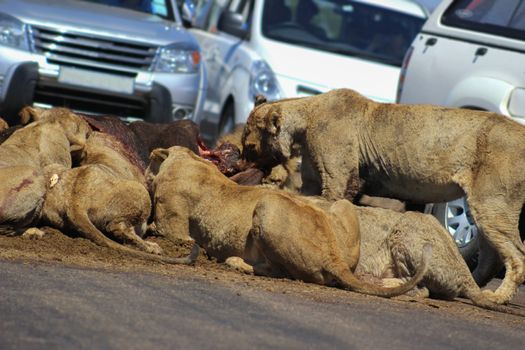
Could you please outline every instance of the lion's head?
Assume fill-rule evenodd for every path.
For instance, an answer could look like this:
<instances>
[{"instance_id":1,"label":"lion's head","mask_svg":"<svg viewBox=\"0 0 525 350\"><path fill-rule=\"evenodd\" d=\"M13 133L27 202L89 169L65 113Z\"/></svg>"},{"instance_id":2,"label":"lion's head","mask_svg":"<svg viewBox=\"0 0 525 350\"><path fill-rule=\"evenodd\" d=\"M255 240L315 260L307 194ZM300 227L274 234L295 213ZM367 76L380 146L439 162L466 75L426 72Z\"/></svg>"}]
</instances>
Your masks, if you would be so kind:
<instances>
[{"instance_id":1,"label":"lion's head","mask_svg":"<svg viewBox=\"0 0 525 350\"><path fill-rule=\"evenodd\" d=\"M280 102L276 102L268 103L265 102L257 104L250 114L244 129L242 137L243 153L243 158L260 166L269 168L285 162L290 158L290 151L292 144L292 136L286 129L284 124L285 118L282 106Z\"/></svg>"}]
</instances>

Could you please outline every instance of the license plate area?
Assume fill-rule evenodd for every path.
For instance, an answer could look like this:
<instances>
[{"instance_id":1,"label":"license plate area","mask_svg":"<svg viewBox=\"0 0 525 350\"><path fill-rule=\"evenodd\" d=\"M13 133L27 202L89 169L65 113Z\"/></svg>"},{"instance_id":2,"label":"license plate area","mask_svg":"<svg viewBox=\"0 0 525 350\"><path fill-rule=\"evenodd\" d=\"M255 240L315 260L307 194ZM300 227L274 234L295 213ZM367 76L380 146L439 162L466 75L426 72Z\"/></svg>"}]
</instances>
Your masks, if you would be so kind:
<instances>
[{"instance_id":1,"label":"license plate area","mask_svg":"<svg viewBox=\"0 0 525 350\"><path fill-rule=\"evenodd\" d=\"M124 77L103 73L68 67L61 67L58 79L60 83L95 89L127 94L132 94L134 90L134 79L132 78Z\"/></svg>"}]
</instances>

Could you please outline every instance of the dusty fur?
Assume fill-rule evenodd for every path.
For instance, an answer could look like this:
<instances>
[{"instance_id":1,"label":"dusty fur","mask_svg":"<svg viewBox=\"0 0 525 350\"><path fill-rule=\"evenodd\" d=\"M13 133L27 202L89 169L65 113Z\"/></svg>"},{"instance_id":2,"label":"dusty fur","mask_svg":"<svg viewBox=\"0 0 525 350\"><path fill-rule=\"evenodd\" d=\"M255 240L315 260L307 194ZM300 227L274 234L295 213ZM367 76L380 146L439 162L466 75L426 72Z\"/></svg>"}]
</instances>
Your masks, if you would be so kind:
<instances>
[{"instance_id":1,"label":"dusty fur","mask_svg":"<svg viewBox=\"0 0 525 350\"><path fill-rule=\"evenodd\" d=\"M384 288L358 280L352 273L349 265L342 255L334 234L334 227L328 214L300 197L286 192L264 188L238 185L226 177L210 162L202 159L187 149L180 147L173 147L168 150L159 149L152 152L152 162L162 162L155 169L154 190L155 222L157 230L166 237L181 239L189 235L213 257L236 265L243 271L272 276L290 277L320 284L336 284L358 292L383 296L399 295L414 287L424 273L429 255L423 255L421 266L414 278L405 284L394 288ZM353 224L346 221L340 221L342 227L348 226L347 233L349 237L360 234L354 220ZM355 265L357 256L349 261ZM349 242L358 242L357 236ZM354 247L354 252L358 256L358 248Z\"/></svg>"},{"instance_id":2,"label":"dusty fur","mask_svg":"<svg viewBox=\"0 0 525 350\"><path fill-rule=\"evenodd\" d=\"M492 310L512 313L513 311L490 300L481 290L474 280L452 237L433 216L416 212L399 213L394 211L375 208L356 207L359 219L361 234L361 253L359 262L355 271L358 275L369 274L379 278L385 278L392 282L397 279L400 284L408 277L412 275L419 260L420 253L425 244L431 244L433 248L433 256L430 262L426 273L419 285L428 291L431 297L446 299L453 299L459 296L469 298L474 305Z\"/></svg>"},{"instance_id":3,"label":"dusty fur","mask_svg":"<svg viewBox=\"0 0 525 350\"><path fill-rule=\"evenodd\" d=\"M145 186L144 177L139 168L129 160L123 145L112 135L95 132L88 138L83 154L81 165L72 169L61 167L46 167L46 177L50 180L47 185L47 190L41 218L42 223L67 232L72 232L90 240L99 245L109 247L151 260L162 261L170 263L191 263L194 257L179 259L154 255L162 252L157 244L143 240L142 237L146 228L151 209L150 195ZM116 242L129 245L140 250L131 249Z\"/></svg>"},{"instance_id":4,"label":"dusty fur","mask_svg":"<svg viewBox=\"0 0 525 350\"><path fill-rule=\"evenodd\" d=\"M289 191L299 193L302 183L300 173L300 166L301 160L300 156L296 155L290 158L286 163L275 165L271 170L266 172L266 175L261 179L261 184L275 188L284 189ZM242 151L242 137L245 125L246 124L237 124L232 132L224 135L216 141L216 148L220 147L221 144L228 142L236 146Z\"/></svg>"},{"instance_id":5,"label":"dusty fur","mask_svg":"<svg viewBox=\"0 0 525 350\"><path fill-rule=\"evenodd\" d=\"M53 165L59 165L68 169L72 164L72 153L77 153L84 148L87 135L91 132L89 126L80 118L66 109L58 108L44 110L27 107L21 113L24 119L30 119L35 121L17 130L8 137L0 146L0 224L22 229L36 222L43 203L47 180L44 175L44 168Z\"/></svg>"},{"instance_id":6,"label":"dusty fur","mask_svg":"<svg viewBox=\"0 0 525 350\"><path fill-rule=\"evenodd\" d=\"M0 131L2 131L8 129L9 127L8 123L4 120L5 119L0 118Z\"/></svg>"},{"instance_id":7,"label":"dusty fur","mask_svg":"<svg viewBox=\"0 0 525 350\"><path fill-rule=\"evenodd\" d=\"M373 195L396 198L419 203L443 202L466 196L475 221L490 244L480 252L480 260L474 276L479 284L488 282L482 277L491 275L491 270L497 271L498 259L490 250L493 246L507 269L503 282L495 292L484 291L496 304L509 302L525 279L525 246L519 237L518 222L525 199L525 126L496 113L425 105L402 105L377 103L349 89L339 89L320 95L261 104L252 111L243 134L244 156L249 160L268 165L283 163L290 158L292 146L296 142L302 145L303 167L303 189L312 194L322 194L326 199L354 198L361 190Z\"/></svg>"}]
</instances>

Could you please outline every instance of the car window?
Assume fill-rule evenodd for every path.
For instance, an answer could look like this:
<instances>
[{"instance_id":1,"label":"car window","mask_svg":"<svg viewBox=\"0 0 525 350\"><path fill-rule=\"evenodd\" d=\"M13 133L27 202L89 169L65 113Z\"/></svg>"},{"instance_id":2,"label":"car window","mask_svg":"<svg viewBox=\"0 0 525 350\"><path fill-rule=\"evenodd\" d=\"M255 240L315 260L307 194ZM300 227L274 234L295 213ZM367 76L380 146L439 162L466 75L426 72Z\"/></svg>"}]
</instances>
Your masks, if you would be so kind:
<instances>
[{"instance_id":1,"label":"car window","mask_svg":"<svg viewBox=\"0 0 525 350\"><path fill-rule=\"evenodd\" d=\"M375 3L365 1L335 0L265 0L262 23L262 32L266 37L276 40L317 49L370 59L393 65L400 66L405 53L415 36L420 30L425 18L384 7Z\"/></svg>"},{"instance_id":2,"label":"car window","mask_svg":"<svg viewBox=\"0 0 525 350\"><path fill-rule=\"evenodd\" d=\"M192 24L193 27L200 28L207 31L213 32L217 32L217 25L221 12L228 6L229 2L228 0L198 0L196 6L195 15Z\"/></svg>"},{"instance_id":3,"label":"car window","mask_svg":"<svg viewBox=\"0 0 525 350\"><path fill-rule=\"evenodd\" d=\"M525 1L521 0L460 0L452 3L450 7L445 12L442 18L442 23L446 25L470 29L487 33L525 40Z\"/></svg>"},{"instance_id":4,"label":"car window","mask_svg":"<svg viewBox=\"0 0 525 350\"><path fill-rule=\"evenodd\" d=\"M109 5L107 6L121 7L138 11L153 14L168 19L173 20L174 16L171 10L171 4L170 0L78 0L82 1L95 3Z\"/></svg>"},{"instance_id":5,"label":"car window","mask_svg":"<svg viewBox=\"0 0 525 350\"><path fill-rule=\"evenodd\" d=\"M233 12L235 12L243 15L243 20L247 23L249 18L252 2L249 0L232 0L228 9Z\"/></svg>"}]
</instances>

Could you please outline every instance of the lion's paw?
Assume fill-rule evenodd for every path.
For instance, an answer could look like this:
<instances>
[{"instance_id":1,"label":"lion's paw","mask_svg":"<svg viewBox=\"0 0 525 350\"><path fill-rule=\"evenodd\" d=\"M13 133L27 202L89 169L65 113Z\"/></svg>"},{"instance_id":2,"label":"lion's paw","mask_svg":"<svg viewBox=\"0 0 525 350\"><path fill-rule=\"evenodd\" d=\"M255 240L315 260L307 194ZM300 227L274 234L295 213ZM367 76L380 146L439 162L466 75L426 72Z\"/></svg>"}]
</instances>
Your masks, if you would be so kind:
<instances>
[{"instance_id":1,"label":"lion's paw","mask_svg":"<svg viewBox=\"0 0 525 350\"><path fill-rule=\"evenodd\" d=\"M145 248L146 252L154 254L161 255L163 252L162 248L156 243L152 242L149 242L145 241Z\"/></svg>"},{"instance_id":2,"label":"lion's paw","mask_svg":"<svg viewBox=\"0 0 525 350\"><path fill-rule=\"evenodd\" d=\"M26 239L35 240L41 239L45 234L45 232L37 228L29 228L22 234L22 238Z\"/></svg>"},{"instance_id":3,"label":"lion's paw","mask_svg":"<svg viewBox=\"0 0 525 350\"><path fill-rule=\"evenodd\" d=\"M400 286L404 284L403 280L396 278L385 278L381 280L382 285L386 288L395 288Z\"/></svg>"},{"instance_id":4,"label":"lion's paw","mask_svg":"<svg viewBox=\"0 0 525 350\"><path fill-rule=\"evenodd\" d=\"M253 267L245 262L242 258L234 256L233 257L229 257L225 260L225 264L231 268L237 270L237 271L249 274L253 274Z\"/></svg>"}]
</instances>

